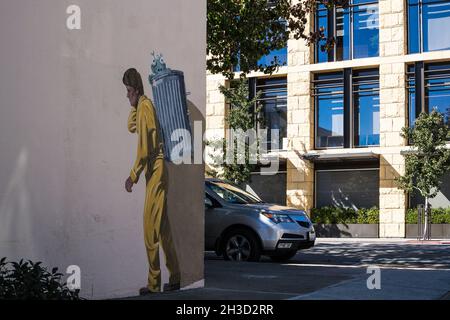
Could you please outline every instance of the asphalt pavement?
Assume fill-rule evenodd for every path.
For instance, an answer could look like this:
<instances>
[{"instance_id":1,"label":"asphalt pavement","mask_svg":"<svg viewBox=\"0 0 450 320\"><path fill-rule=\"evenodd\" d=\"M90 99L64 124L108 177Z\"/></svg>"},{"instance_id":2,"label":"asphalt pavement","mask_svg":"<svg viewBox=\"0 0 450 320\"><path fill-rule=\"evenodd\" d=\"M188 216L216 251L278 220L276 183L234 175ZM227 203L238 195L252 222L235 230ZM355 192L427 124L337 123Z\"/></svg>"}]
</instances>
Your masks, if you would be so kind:
<instances>
[{"instance_id":1,"label":"asphalt pavement","mask_svg":"<svg viewBox=\"0 0 450 320\"><path fill-rule=\"evenodd\" d=\"M128 299L159 300L205 300L251 300L255 299L268 300L290 299L295 300L320 300L324 299L343 300L408 300L412 299L427 300L450 299L450 243L446 241L423 242L400 239L323 239L318 239L314 248L299 251L295 257L286 263L275 263L264 257L257 263L225 261L211 252L205 252L205 287L201 288L156 294L140 297L132 297Z\"/></svg>"}]
</instances>

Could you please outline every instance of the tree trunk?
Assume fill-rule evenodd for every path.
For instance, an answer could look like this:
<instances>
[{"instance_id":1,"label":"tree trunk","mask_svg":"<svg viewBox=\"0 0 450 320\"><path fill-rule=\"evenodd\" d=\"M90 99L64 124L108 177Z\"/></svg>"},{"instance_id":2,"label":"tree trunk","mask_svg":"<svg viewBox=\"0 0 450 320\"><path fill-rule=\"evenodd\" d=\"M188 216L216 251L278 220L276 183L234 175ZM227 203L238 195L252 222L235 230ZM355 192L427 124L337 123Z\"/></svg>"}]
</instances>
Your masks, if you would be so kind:
<instances>
[{"instance_id":1,"label":"tree trunk","mask_svg":"<svg viewBox=\"0 0 450 320\"><path fill-rule=\"evenodd\" d=\"M428 197L425 197L425 209L424 207L425 212L424 227L423 236L423 240L427 240L428 239L427 235L428 231L428 227L429 211L428 201Z\"/></svg>"}]
</instances>

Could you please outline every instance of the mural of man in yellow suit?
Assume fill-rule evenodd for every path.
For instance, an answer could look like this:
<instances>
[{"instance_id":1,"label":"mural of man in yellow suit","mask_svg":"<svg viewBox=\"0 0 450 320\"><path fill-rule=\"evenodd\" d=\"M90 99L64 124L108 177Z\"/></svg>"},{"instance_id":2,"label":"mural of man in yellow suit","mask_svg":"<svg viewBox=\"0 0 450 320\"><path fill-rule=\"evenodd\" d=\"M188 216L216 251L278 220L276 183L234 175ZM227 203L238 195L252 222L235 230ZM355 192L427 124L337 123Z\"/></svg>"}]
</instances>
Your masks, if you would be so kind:
<instances>
[{"instance_id":1,"label":"mural of man in yellow suit","mask_svg":"<svg viewBox=\"0 0 450 320\"><path fill-rule=\"evenodd\" d=\"M132 106L128 120L128 130L132 133L137 133L138 137L137 156L133 167L125 183L125 187L128 192L132 192L132 186L138 182L141 173L145 170L146 188L144 211L144 237L149 265L148 282L147 287L140 289L140 295L161 291L161 275L159 255L159 247L160 243L166 258L166 265L170 274L169 283L164 287L164 291L176 290L180 288L180 271L166 210L167 180L167 171L164 156L163 141L160 135L159 124L153 104L144 94L142 79L136 69L132 68L126 71L123 77L123 82L127 90L127 96Z\"/></svg>"}]
</instances>

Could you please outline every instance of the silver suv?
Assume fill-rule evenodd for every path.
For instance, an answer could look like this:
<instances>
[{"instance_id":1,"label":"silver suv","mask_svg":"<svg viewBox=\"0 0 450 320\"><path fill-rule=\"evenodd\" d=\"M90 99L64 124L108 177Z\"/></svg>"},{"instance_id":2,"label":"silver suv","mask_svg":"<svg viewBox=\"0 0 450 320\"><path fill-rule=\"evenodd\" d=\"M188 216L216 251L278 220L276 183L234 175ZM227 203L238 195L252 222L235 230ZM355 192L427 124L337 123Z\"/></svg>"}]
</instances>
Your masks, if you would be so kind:
<instances>
[{"instance_id":1,"label":"silver suv","mask_svg":"<svg viewBox=\"0 0 450 320\"><path fill-rule=\"evenodd\" d=\"M316 236L312 223L304 211L296 209L263 202L261 199L243 190L238 186L232 183L217 179L206 179L205 184L205 249L215 251L218 256L222 255L226 260L245 261L258 261L261 255L266 255L275 261L285 261L293 257L299 249L306 249L314 246Z\"/></svg>"}]
</instances>

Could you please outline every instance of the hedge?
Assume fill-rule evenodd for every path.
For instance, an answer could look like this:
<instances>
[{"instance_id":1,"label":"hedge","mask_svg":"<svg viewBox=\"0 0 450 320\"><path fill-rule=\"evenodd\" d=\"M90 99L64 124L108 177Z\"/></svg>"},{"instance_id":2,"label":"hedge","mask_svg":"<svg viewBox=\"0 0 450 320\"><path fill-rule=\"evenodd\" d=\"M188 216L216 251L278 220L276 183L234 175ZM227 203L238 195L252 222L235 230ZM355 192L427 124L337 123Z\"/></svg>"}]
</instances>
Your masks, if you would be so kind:
<instances>
[{"instance_id":1,"label":"hedge","mask_svg":"<svg viewBox=\"0 0 450 320\"><path fill-rule=\"evenodd\" d=\"M375 207L371 208L361 208L357 210L350 208L328 207L323 207L321 208L313 208L311 211L311 219L313 223L326 224L379 224L379 209Z\"/></svg>"},{"instance_id":2,"label":"hedge","mask_svg":"<svg viewBox=\"0 0 450 320\"><path fill-rule=\"evenodd\" d=\"M434 224L450 224L450 208L432 208L431 211L431 223ZM417 222L417 209L409 209L407 210L406 219L406 223L409 224L416 224Z\"/></svg>"},{"instance_id":3,"label":"hedge","mask_svg":"<svg viewBox=\"0 0 450 320\"><path fill-rule=\"evenodd\" d=\"M313 223L324 224L379 224L379 209L375 207L367 209L365 208L361 208L357 210L349 208L327 207L320 208L313 208L311 211L311 219ZM432 208L431 221L432 224L450 224L450 208ZM406 224L417 224L417 209L408 209L406 215Z\"/></svg>"}]
</instances>

